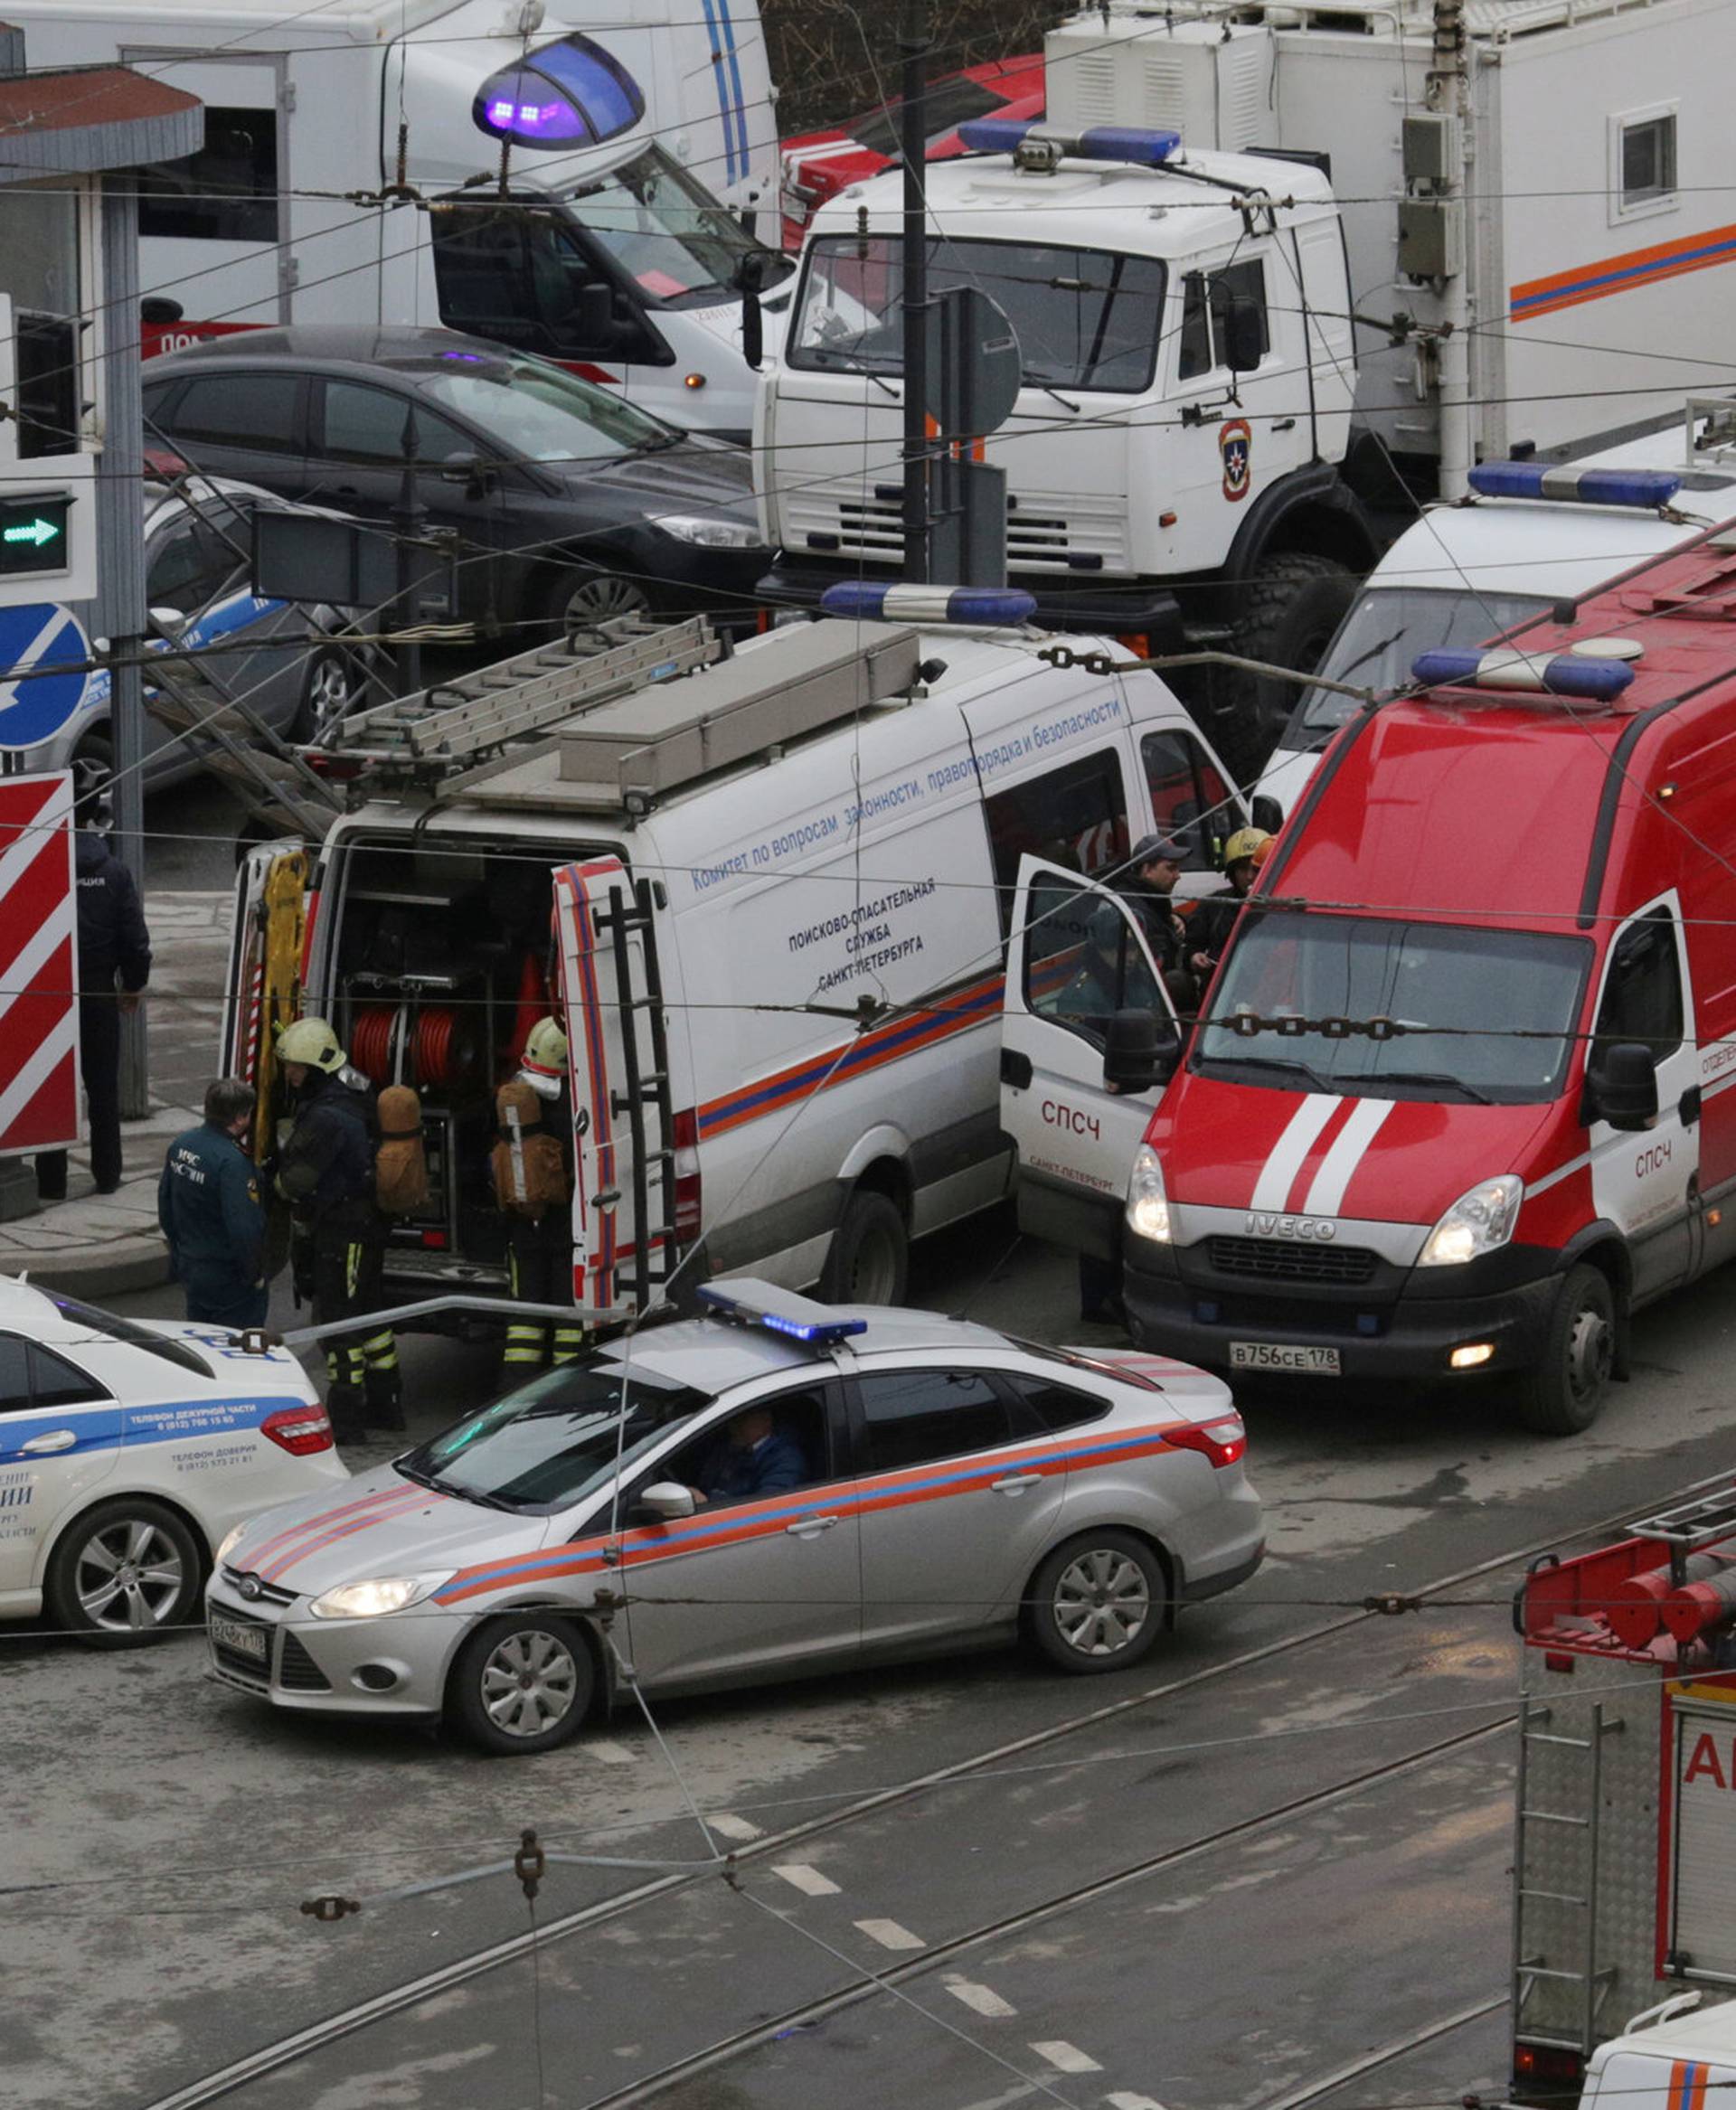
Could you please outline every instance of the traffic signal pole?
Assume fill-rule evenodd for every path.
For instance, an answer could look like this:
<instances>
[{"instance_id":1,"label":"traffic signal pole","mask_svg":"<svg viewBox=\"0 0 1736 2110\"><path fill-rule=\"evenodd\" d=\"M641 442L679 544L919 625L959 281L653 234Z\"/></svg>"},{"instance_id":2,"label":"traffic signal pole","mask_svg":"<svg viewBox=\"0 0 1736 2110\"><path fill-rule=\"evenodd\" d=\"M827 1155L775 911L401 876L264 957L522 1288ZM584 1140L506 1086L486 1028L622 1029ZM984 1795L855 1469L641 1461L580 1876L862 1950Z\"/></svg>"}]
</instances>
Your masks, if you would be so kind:
<instances>
[{"instance_id":1,"label":"traffic signal pole","mask_svg":"<svg viewBox=\"0 0 1736 2110\"><path fill-rule=\"evenodd\" d=\"M903 377L902 483L903 576L908 582L926 583L929 578L929 444L924 400L928 367L929 295L925 185L926 165L926 89L929 43L927 0L901 0L899 43L901 58L901 147L903 164L902 224L902 352Z\"/></svg>"}]
</instances>

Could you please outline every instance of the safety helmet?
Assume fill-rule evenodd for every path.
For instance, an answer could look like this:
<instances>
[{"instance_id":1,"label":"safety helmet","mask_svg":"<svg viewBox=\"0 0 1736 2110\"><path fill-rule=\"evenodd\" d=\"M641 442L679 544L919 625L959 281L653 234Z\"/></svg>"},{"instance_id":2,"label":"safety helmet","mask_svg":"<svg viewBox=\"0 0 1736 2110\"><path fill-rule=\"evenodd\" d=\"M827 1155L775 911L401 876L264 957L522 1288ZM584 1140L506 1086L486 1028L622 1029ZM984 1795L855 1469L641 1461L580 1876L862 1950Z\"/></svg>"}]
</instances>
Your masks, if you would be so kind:
<instances>
[{"instance_id":1,"label":"safety helmet","mask_svg":"<svg viewBox=\"0 0 1736 2110\"><path fill-rule=\"evenodd\" d=\"M305 1017L295 1021L283 1031L276 1045L278 1061L311 1067L330 1075L344 1066L346 1056L331 1024L318 1017Z\"/></svg>"},{"instance_id":2,"label":"safety helmet","mask_svg":"<svg viewBox=\"0 0 1736 2110\"><path fill-rule=\"evenodd\" d=\"M558 1078L564 1075L569 1055L568 1038L553 1016L544 1016L533 1026L527 1037L520 1067L534 1076Z\"/></svg>"},{"instance_id":3,"label":"safety helmet","mask_svg":"<svg viewBox=\"0 0 1736 2110\"><path fill-rule=\"evenodd\" d=\"M1245 827L1232 834L1224 845L1223 862L1225 867L1248 860L1257 859L1261 849L1273 839L1269 831L1254 827Z\"/></svg>"}]
</instances>

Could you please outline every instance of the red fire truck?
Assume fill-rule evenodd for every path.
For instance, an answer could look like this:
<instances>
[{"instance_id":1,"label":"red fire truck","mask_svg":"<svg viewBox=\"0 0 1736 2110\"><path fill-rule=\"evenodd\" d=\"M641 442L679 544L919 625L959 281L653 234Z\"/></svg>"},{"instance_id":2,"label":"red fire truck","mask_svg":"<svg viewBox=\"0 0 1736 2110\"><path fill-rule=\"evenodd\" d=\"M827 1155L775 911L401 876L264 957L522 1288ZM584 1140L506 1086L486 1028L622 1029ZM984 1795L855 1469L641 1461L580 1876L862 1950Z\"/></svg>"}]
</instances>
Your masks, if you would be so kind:
<instances>
[{"instance_id":1,"label":"red fire truck","mask_svg":"<svg viewBox=\"0 0 1736 2110\"><path fill-rule=\"evenodd\" d=\"M1534 1567L1514 1608L1524 1646L1514 1873L1513 2100L1557 2105L1572 2102L1597 2048L1628 2032L1640 2013L1698 1991L1702 2006L1736 1993L1736 1483L1639 1522L1619 1544L1563 1561L1550 1556Z\"/></svg>"}]
</instances>

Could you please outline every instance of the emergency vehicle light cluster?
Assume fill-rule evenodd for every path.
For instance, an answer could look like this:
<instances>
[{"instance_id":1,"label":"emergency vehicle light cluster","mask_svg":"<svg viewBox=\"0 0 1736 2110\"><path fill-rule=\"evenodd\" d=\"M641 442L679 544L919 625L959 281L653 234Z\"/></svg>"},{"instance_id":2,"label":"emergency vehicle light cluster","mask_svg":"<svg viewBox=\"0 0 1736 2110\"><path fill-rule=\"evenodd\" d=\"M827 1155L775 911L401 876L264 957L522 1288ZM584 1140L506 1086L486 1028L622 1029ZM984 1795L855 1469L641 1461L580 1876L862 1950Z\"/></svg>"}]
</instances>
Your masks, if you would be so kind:
<instances>
[{"instance_id":1,"label":"emergency vehicle light cluster","mask_svg":"<svg viewBox=\"0 0 1736 2110\"><path fill-rule=\"evenodd\" d=\"M1078 158L1152 167L1161 166L1182 149L1181 134L1172 131L1114 126L1095 127L1077 135L1050 130L1042 120L984 118L965 121L958 127L959 141L969 152L1014 153L1029 137L1034 145L1052 147L1060 153Z\"/></svg>"},{"instance_id":2,"label":"emergency vehicle light cluster","mask_svg":"<svg viewBox=\"0 0 1736 2110\"><path fill-rule=\"evenodd\" d=\"M819 604L824 614L845 617L991 626L1020 625L1032 618L1037 604L1030 594L1007 589L931 586L854 580L837 583L825 589Z\"/></svg>"},{"instance_id":3,"label":"emergency vehicle light cluster","mask_svg":"<svg viewBox=\"0 0 1736 2110\"><path fill-rule=\"evenodd\" d=\"M859 1317L844 1317L813 1301L756 1280L743 1279L733 1282L700 1286L697 1299L721 1317L766 1330L810 1344L824 1345L867 1332L867 1321Z\"/></svg>"},{"instance_id":4,"label":"emergency vehicle light cluster","mask_svg":"<svg viewBox=\"0 0 1736 2110\"><path fill-rule=\"evenodd\" d=\"M1471 489L1483 496L1552 500L1570 503L1654 509L1670 504L1682 487L1682 476L1674 473L1644 469L1577 468L1522 461L1501 461L1480 464L1468 471Z\"/></svg>"},{"instance_id":5,"label":"emergency vehicle light cluster","mask_svg":"<svg viewBox=\"0 0 1736 2110\"><path fill-rule=\"evenodd\" d=\"M1622 660L1559 655L1547 659L1510 649L1478 652L1442 649L1423 653L1412 664L1413 679L1429 687L1446 685L1544 693L1598 702L1612 702L1632 683L1635 670Z\"/></svg>"}]
</instances>

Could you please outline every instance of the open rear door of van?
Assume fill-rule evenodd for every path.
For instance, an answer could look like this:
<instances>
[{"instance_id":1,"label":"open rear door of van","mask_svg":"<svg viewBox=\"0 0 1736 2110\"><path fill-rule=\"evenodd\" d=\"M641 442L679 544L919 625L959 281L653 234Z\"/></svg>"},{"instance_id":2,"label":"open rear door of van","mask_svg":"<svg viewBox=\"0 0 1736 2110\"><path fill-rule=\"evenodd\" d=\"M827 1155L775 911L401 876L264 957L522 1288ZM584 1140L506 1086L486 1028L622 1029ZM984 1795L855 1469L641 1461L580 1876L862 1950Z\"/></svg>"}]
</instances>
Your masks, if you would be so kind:
<instances>
[{"instance_id":1,"label":"open rear door of van","mask_svg":"<svg viewBox=\"0 0 1736 2110\"><path fill-rule=\"evenodd\" d=\"M675 1172L665 1025L649 881L634 882L618 858L599 856L558 868L553 872L554 918L574 1129L573 1298L580 1306L648 1308L675 1267Z\"/></svg>"},{"instance_id":2,"label":"open rear door of van","mask_svg":"<svg viewBox=\"0 0 1736 2110\"><path fill-rule=\"evenodd\" d=\"M1113 1093L1104 1079L1109 1021L1118 1011L1150 1010L1179 1038L1179 1025L1155 962L1127 900L1071 871L1026 854L1021 859L1007 956L1001 1066L1001 1126L1018 1147L1018 1223L1032 1234L1113 1261L1120 1252L1120 1223L1132 1163L1162 1088L1136 1094Z\"/></svg>"},{"instance_id":3,"label":"open rear door of van","mask_svg":"<svg viewBox=\"0 0 1736 2110\"><path fill-rule=\"evenodd\" d=\"M216 1073L249 1081L258 1093L253 1141L255 1157L263 1163L272 1154L277 1036L300 1012L309 859L300 842L282 840L249 848L238 871L231 945Z\"/></svg>"}]
</instances>

